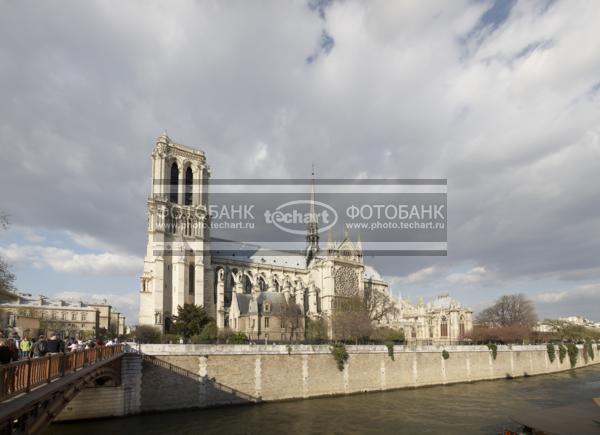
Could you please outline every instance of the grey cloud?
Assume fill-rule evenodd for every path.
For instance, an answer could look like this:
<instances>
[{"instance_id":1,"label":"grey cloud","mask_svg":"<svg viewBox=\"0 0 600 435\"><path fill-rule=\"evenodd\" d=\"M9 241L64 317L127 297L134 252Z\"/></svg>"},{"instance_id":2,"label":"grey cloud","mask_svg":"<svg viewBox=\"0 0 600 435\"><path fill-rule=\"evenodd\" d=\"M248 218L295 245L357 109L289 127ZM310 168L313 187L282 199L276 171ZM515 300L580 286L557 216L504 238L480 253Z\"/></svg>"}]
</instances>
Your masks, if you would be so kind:
<instances>
[{"instance_id":1,"label":"grey cloud","mask_svg":"<svg viewBox=\"0 0 600 435\"><path fill-rule=\"evenodd\" d=\"M597 38L600 8L596 3L554 4L541 14L541 4L526 1L515 4L499 26L465 57L460 38L480 23L487 7L480 2L397 3L317 2L316 12L304 3L271 2L261 9L250 3L182 3L169 7L140 3L64 2L59 3L10 2L3 5L0 17L0 92L5 98L0 110L0 191L3 207L19 225L72 231L94 237L136 256L145 251L145 201L149 188L150 155L154 139L165 127L174 140L204 149L215 177L306 177L315 161L319 177L421 177L449 179L449 256L445 258L375 258L384 275L403 276L431 266L443 271L464 263L487 268L498 282L525 277L576 276L575 271L595 268L600 247L598 147L600 135L598 93L590 93L600 77L600 59L588 43ZM313 53L324 28L336 46L308 65L305 58ZM517 60L510 57L538 41L551 41L543 50L525 50Z\"/></svg>"}]
</instances>

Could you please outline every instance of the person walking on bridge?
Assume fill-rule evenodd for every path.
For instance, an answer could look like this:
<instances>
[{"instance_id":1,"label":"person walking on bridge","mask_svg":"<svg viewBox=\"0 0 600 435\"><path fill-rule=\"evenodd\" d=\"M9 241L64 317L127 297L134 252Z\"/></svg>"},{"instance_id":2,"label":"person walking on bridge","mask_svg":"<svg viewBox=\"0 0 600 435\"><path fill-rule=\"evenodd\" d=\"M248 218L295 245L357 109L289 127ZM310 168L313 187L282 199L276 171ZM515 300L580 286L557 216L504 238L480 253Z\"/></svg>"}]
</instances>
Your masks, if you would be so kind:
<instances>
[{"instance_id":1,"label":"person walking on bridge","mask_svg":"<svg viewBox=\"0 0 600 435\"><path fill-rule=\"evenodd\" d=\"M9 347L8 344L7 340L3 338L0 338L0 364L8 364L12 361L14 360L14 356Z\"/></svg>"},{"instance_id":2,"label":"person walking on bridge","mask_svg":"<svg viewBox=\"0 0 600 435\"><path fill-rule=\"evenodd\" d=\"M64 353L65 349L65 346L63 341L55 334L53 334L47 342L47 349L48 353L53 354L60 353Z\"/></svg>"},{"instance_id":3,"label":"person walking on bridge","mask_svg":"<svg viewBox=\"0 0 600 435\"><path fill-rule=\"evenodd\" d=\"M44 335L40 335L38 341L33 345L31 353L32 353L33 358L39 358L45 356L48 351L47 348L47 342Z\"/></svg>"},{"instance_id":4,"label":"person walking on bridge","mask_svg":"<svg viewBox=\"0 0 600 435\"><path fill-rule=\"evenodd\" d=\"M29 357L31 352L32 344L28 337L24 337L21 341L19 345L19 346L21 353L21 357L24 358Z\"/></svg>"}]
</instances>

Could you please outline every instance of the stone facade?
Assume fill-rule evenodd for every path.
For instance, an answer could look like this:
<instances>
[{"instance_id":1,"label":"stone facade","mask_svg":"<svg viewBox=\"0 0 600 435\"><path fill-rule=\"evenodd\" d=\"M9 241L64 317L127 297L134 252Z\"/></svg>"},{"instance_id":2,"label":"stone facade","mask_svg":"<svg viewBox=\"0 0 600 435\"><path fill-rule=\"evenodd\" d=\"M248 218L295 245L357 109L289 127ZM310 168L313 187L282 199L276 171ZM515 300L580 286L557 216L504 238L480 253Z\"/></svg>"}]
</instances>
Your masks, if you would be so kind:
<instances>
[{"instance_id":1,"label":"stone facade","mask_svg":"<svg viewBox=\"0 0 600 435\"><path fill-rule=\"evenodd\" d=\"M21 293L13 293L11 297L0 304L0 317L2 321L1 330L7 332L15 332L22 336L34 337L41 333L47 334L51 332L58 333L67 336L79 337L96 335L100 322L100 314L98 310L82 302L54 300L41 296L35 298L29 295Z\"/></svg>"},{"instance_id":2,"label":"stone facade","mask_svg":"<svg viewBox=\"0 0 600 435\"><path fill-rule=\"evenodd\" d=\"M310 209L305 251L292 254L257 248L249 255L220 254L211 248L209 218L207 214L210 172L203 152L175 143L164 133L157 139L152 156L152 186L148 206L148 241L140 292L139 324L155 326L163 332L168 331L179 306L189 303L204 306L219 328L227 327L244 332L252 339L280 340L302 334L307 319L332 318L336 299L365 295L365 291L385 294L396 308L396 313L381 320L380 325L403 329L407 340L422 342L454 342L472 328L472 311L445 295L428 304L413 305L392 295L387 282L370 266L364 263L361 240L352 241L346 232L342 241L328 240L324 251L319 248L319 231L314 211L315 197L314 182L310 194ZM272 306L274 310L265 310L265 304Z\"/></svg>"},{"instance_id":3,"label":"stone facade","mask_svg":"<svg viewBox=\"0 0 600 435\"><path fill-rule=\"evenodd\" d=\"M111 306L106 304L90 304L80 301L53 299L43 296L33 297L32 295L13 291L0 293L0 330L8 334L14 332L18 333L21 337L26 336L32 337L42 333L46 334L50 332L58 333L64 336L77 337L85 337L97 335L101 327L109 332L111 328ZM125 326L125 317L120 320L122 324L121 331Z\"/></svg>"}]
</instances>

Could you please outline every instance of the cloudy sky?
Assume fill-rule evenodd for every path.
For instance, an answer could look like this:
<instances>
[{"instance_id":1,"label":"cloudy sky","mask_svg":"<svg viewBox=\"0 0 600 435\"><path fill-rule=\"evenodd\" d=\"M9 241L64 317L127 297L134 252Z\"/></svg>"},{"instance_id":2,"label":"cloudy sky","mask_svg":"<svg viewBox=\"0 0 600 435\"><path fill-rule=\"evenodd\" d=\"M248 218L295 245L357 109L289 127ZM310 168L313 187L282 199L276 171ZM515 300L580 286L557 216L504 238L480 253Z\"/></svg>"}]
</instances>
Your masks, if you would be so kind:
<instances>
[{"instance_id":1,"label":"cloudy sky","mask_svg":"<svg viewBox=\"0 0 600 435\"><path fill-rule=\"evenodd\" d=\"M477 311L505 293L525 292L535 301L541 318L578 313L600 321L600 46L600 2L590 1L327 1L272 1L87 1L7 1L0 3L0 210L9 215L11 227L0 234L0 255L13 266L19 290L54 296L110 300L135 323L138 290L146 239L146 201L150 185L150 155L155 139L164 128L175 141L205 150L214 177L306 177L314 161L318 175L333 177L448 178L449 238L448 257L403 257L369 258L390 281L394 292L415 301L448 292Z\"/></svg>"}]
</instances>

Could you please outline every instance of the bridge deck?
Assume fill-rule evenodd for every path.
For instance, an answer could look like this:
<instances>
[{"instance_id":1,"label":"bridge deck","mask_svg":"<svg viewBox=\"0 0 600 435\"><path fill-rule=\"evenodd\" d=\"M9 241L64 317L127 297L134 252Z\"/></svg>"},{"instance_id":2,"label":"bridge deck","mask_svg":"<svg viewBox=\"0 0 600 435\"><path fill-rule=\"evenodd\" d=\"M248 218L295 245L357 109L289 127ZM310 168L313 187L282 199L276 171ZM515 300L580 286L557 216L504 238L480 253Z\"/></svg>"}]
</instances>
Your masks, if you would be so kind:
<instances>
[{"instance_id":1,"label":"bridge deck","mask_svg":"<svg viewBox=\"0 0 600 435\"><path fill-rule=\"evenodd\" d=\"M28 359L0 366L0 434L6 432L8 427L13 427L17 423L22 429L28 427L20 433L34 433L38 431L37 427L49 422L83 387L103 375L117 381L120 376L120 359L124 352L126 346L118 345L84 350L65 354L57 354L35 359ZM24 424L28 421L35 421L33 429L31 423Z\"/></svg>"}]
</instances>

